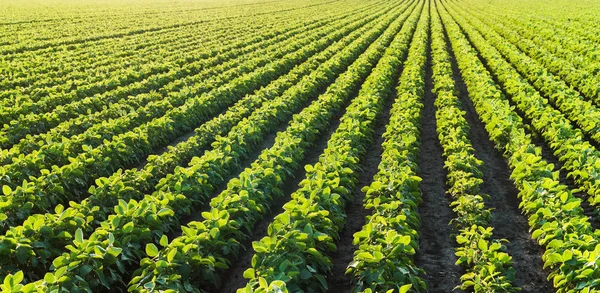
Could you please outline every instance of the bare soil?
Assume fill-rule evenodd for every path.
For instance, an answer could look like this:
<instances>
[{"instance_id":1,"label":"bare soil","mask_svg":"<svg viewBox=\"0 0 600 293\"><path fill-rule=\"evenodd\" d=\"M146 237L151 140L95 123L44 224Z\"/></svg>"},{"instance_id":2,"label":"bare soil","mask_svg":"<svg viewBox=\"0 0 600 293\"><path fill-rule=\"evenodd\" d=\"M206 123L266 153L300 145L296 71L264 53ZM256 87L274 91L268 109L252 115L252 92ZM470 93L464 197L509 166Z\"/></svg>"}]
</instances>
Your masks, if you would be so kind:
<instances>
[{"instance_id":1,"label":"bare soil","mask_svg":"<svg viewBox=\"0 0 600 293\"><path fill-rule=\"evenodd\" d=\"M434 100L436 96L432 93L433 83L430 56L428 56L425 83L424 107L422 111L421 122L422 129L418 176L422 177L421 188L423 201L419 209L419 213L421 217L420 246L415 259L417 265L425 271L424 279L427 283L430 293L450 292L460 284L460 277L463 273L463 269L455 264L457 259L454 250L456 246L450 221L456 216L449 205L451 201L446 193L446 172L444 168L443 150L437 136ZM454 292L463 292L456 289Z\"/></svg>"}]
</instances>

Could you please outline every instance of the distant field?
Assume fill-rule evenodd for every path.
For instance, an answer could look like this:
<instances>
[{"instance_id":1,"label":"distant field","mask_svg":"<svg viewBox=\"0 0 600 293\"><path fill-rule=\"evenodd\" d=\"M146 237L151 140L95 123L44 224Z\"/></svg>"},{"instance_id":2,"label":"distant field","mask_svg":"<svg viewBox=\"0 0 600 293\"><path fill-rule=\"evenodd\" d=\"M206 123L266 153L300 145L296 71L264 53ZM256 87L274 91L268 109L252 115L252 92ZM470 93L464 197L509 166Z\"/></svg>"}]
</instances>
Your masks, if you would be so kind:
<instances>
[{"instance_id":1,"label":"distant field","mask_svg":"<svg viewBox=\"0 0 600 293\"><path fill-rule=\"evenodd\" d=\"M16 1L0 0L0 289L4 292L461 292L600 293L600 1L484 0L331 0L327 1L237 0L30 0Z\"/></svg>"}]
</instances>

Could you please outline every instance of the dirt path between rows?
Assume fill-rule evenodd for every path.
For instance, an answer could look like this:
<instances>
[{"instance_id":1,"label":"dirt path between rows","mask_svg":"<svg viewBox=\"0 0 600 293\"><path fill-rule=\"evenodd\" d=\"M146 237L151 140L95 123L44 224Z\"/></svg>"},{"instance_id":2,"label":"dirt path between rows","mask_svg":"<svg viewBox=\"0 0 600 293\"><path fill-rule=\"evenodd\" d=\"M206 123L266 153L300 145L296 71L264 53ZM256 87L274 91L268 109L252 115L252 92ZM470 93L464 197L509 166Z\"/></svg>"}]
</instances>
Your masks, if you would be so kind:
<instances>
[{"instance_id":1,"label":"dirt path between rows","mask_svg":"<svg viewBox=\"0 0 600 293\"><path fill-rule=\"evenodd\" d=\"M426 65L425 90L421 122L421 141L418 176L422 177L421 188L423 201L419 209L419 214L421 218L420 245L415 258L416 264L426 272L424 278L428 285L429 292L434 293L450 292L460 284L460 277L463 272L462 268L455 265L456 259L454 248L456 244L452 236L453 230L449 223L456 216L449 206L450 200L446 193L446 172L444 168L443 150L437 136L435 110L434 104L435 96L432 92L433 86L430 53ZM463 292L457 290L453 292Z\"/></svg>"}]
</instances>

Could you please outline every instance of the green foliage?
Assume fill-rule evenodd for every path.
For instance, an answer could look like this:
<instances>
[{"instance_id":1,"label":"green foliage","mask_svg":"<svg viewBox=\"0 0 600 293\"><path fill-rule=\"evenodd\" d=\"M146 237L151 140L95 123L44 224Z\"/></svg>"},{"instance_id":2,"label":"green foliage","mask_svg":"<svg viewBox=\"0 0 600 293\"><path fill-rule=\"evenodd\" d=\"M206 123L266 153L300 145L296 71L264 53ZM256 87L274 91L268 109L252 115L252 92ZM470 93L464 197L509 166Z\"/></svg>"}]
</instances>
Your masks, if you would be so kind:
<instances>
[{"instance_id":1,"label":"green foliage","mask_svg":"<svg viewBox=\"0 0 600 293\"><path fill-rule=\"evenodd\" d=\"M454 52L463 52L456 55L459 67L477 111L484 122L492 140L498 149L503 150L512 170L511 176L520 192L519 196L522 201L520 206L529 219L529 223L532 235L546 249L543 256L544 264L551 272L549 276L558 292L591 292L596 291L599 271L595 267L594 262L590 262L588 257L595 254L599 247L598 236L591 226L580 205L580 200L573 196L569 188L558 181L558 175L553 166L542 158L540 149L532 144L531 139L526 133L523 121L515 112L496 86L490 74L477 57L477 53L471 46L446 9L440 8L441 15L448 32ZM485 43L461 17L452 12L452 14L485 57L494 52L492 48L484 47ZM560 127L559 119L544 120L544 127ZM542 116L538 107L529 106L526 112ZM519 81L513 73L510 85L516 85ZM532 96L527 97L531 103L540 103ZM501 75L506 73L498 68L495 75ZM499 58L487 60L502 62Z\"/></svg>"}]
</instances>

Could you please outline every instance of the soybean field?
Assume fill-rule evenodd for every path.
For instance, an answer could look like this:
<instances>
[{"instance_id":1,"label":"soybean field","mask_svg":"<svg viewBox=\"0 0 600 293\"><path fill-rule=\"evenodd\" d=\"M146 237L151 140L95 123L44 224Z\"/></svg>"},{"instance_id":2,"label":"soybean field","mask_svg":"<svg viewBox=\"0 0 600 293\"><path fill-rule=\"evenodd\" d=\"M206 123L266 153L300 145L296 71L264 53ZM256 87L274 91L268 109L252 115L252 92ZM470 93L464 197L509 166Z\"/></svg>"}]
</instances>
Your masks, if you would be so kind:
<instances>
[{"instance_id":1,"label":"soybean field","mask_svg":"<svg viewBox=\"0 0 600 293\"><path fill-rule=\"evenodd\" d=\"M203 292L217 293L334 292L465 292L600 293L600 1L485 0L49 0L0 0L0 292Z\"/></svg>"}]
</instances>

